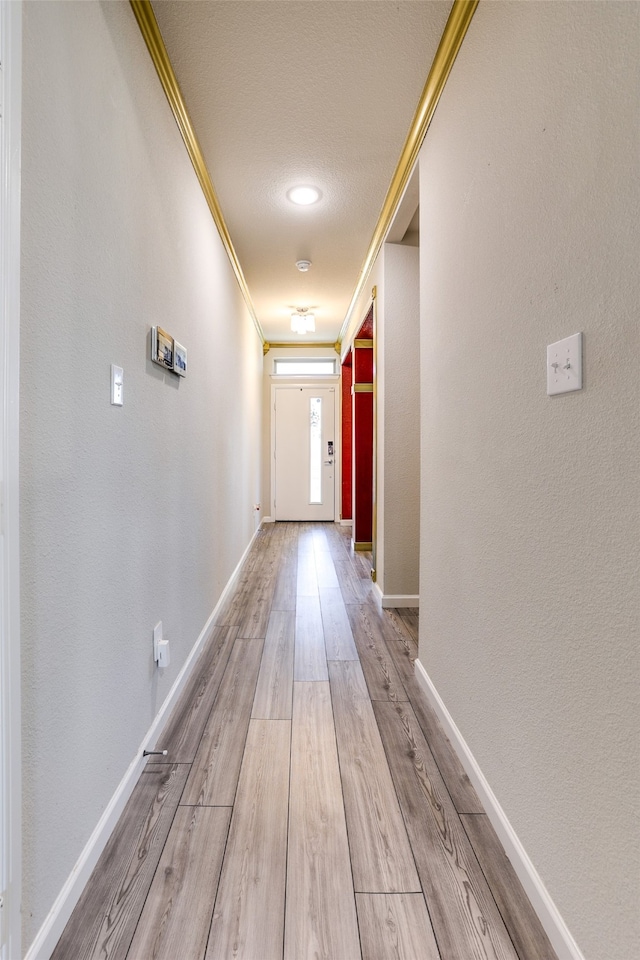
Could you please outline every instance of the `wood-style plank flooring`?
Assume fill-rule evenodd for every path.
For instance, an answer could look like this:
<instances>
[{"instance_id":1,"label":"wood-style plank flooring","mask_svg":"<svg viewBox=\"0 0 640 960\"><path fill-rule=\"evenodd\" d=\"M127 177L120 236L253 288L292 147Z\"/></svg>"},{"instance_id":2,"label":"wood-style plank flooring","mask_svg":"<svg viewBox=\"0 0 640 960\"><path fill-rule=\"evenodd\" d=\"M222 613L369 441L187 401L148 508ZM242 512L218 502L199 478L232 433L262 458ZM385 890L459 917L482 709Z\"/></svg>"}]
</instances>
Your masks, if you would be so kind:
<instances>
[{"instance_id":1,"label":"wood-style plank flooring","mask_svg":"<svg viewBox=\"0 0 640 960\"><path fill-rule=\"evenodd\" d=\"M418 634L418 610L381 610L370 579L370 556L352 552L348 529L332 523L277 523L262 527L158 745L168 756L151 758L54 952L53 960L392 960L558 960L470 784L414 676Z\"/></svg>"}]
</instances>

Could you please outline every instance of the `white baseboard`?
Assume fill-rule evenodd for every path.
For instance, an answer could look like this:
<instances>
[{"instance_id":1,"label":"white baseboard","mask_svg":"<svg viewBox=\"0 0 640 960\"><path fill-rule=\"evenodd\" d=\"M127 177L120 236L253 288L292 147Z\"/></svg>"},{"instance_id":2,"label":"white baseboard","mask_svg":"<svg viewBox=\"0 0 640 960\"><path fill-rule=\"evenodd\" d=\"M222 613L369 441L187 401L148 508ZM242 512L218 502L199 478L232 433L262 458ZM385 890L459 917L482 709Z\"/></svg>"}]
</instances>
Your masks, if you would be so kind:
<instances>
[{"instance_id":1,"label":"white baseboard","mask_svg":"<svg viewBox=\"0 0 640 960\"><path fill-rule=\"evenodd\" d=\"M255 532L188 656L158 713L138 748L129 766L54 903L48 915L24 957L24 960L49 960L52 953L117 823L147 762L142 755L144 749L153 749L174 707L194 668L198 658L210 633L212 624L234 586L239 572L260 528Z\"/></svg>"},{"instance_id":2,"label":"white baseboard","mask_svg":"<svg viewBox=\"0 0 640 960\"><path fill-rule=\"evenodd\" d=\"M353 519L342 519L339 521L340 525L347 526L352 526L353 521L351 520Z\"/></svg>"},{"instance_id":3,"label":"white baseboard","mask_svg":"<svg viewBox=\"0 0 640 960\"><path fill-rule=\"evenodd\" d=\"M375 588L378 594L378 598L383 608L419 608L419 595L398 595L384 594L376 581Z\"/></svg>"},{"instance_id":4,"label":"white baseboard","mask_svg":"<svg viewBox=\"0 0 640 960\"><path fill-rule=\"evenodd\" d=\"M146 764L146 759L141 756L146 743L146 738L138 749L137 753L112 797L69 876L53 904L49 913L25 955L25 960L48 960L52 953L109 838Z\"/></svg>"},{"instance_id":5,"label":"white baseboard","mask_svg":"<svg viewBox=\"0 0 640 960\"><path fill-rule=\"evenodd\" d=\"M415 673L416 679L439 718L497 834L510 861L560 960L581 960L585 959L548 892L472 753L421 662L418 658L415 662Z\"/></svg>"},{"instance_id":6,"label":"white baseboard","mask_svg":"<svg viewBox=\"0 0 640 960\"><path fill-rule=\"evenodd\" d=\"M264 516L262 520L263 523L270 523L275 522L275 518L274 518L270 516Z\"/></svg>"}]
</instances>

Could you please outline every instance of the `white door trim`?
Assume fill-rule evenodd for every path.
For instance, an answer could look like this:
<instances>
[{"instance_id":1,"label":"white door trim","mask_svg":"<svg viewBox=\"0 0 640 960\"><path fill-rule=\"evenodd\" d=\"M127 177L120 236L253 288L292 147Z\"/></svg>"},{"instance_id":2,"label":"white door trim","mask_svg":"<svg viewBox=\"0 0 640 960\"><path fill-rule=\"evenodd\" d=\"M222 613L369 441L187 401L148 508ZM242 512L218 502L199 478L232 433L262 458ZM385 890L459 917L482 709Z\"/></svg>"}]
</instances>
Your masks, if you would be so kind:
<instances>
[{"instance_id":1,"label":"white door trim","mask_svg":"<svg viewBox=\"0 0 640 960\"><path fill-rule=\"evenodd\" d=\"M340 388L340 376L325 376L320 383L320 378L316 377L311 381L297 378L294 382L280 382L271 384L270 409L270 519L276 517L275 506L275 485L276 481L275 468L275 406L276 390L283 388L305 388L317 386L330 386L335 388L336 396L334 407L334 436L339 438L341 421ZM341 471L340 444L336 439L334 446L335 453L334 488L334 522L339 518L340 500L339 496Z\"/></svg>"},{"instance_id":2,"label":"white door trim","mask_svg":"<svg viewBox=\"0 0 640 960\"><path fill-rule=\"evenodd\" d=\"M0 736L1 820L0 824L2 851L1 879L3 896L0 959L21 957L21 752L20 699L19 484L20 198L22 27L22 3L0 0L0 101L1 105L0 138L1 193L0 244L2 263L0 275L0 564Z\"/></svg>"}]
</instances>

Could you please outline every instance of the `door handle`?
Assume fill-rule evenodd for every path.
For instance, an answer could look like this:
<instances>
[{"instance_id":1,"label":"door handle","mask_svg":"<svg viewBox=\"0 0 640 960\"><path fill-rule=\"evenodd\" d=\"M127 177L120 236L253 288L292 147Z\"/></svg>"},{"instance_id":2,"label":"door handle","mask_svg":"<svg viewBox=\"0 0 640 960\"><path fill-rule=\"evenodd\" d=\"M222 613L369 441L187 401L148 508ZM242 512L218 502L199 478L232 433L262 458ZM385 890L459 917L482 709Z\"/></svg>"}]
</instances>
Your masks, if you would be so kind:
<instances>
[{"instance_id":1,"label":"door handle","mask_svg":"<svg viewBox=\"0 0 640 960\"><path fill-rule=\"evenodd\" d=\"M333 464L333 460L331 459L329 460L325 460L324 463L325 465L329 465Z\"/></svg>"}]
</instances>

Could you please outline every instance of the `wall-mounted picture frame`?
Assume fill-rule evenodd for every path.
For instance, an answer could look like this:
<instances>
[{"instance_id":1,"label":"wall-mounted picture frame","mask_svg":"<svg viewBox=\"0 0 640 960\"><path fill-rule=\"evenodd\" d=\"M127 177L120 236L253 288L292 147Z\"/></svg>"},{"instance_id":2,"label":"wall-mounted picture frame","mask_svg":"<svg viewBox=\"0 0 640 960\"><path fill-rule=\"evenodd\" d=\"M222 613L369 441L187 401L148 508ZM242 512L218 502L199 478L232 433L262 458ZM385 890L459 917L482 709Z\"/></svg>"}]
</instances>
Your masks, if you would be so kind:
<instances>
[{"instance_id":1,"label":"wall-mounted picture frame","mask_svg":"<svg viewBox=\"0 0 640 960\"><path fill-rule=\"evenodd\" d=\"M187 374L187 349L175 340L173 342L173 371L180 376L185 377Z\"/></svg>"},{"instance_id":2,"label":"wall-mounted picture frame","mask_svg":"<svg viewBox=\"0 0 640 960\"><path fill-rule=\"evenodd\" d=\"M151 346L151 360L166 369L173 370L174 358L174 340L162 327L152 327Z\"/></svg>"}]
</instances>

